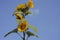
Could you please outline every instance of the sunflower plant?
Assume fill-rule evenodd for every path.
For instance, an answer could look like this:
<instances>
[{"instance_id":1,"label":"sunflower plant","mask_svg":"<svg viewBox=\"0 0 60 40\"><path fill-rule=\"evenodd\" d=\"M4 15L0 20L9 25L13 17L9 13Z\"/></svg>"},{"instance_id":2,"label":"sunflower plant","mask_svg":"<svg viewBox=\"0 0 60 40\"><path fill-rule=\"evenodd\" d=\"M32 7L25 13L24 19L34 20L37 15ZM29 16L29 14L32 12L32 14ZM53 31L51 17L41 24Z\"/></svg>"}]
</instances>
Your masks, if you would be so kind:
<instances>
[{"instance_id":1,"label":"sunflower plant","mask_svg":"<svg viewBox=\"0 0 60 40\"><path fill-rule=\"evenodd\" d=\"M14 12L13 15L14 16L16 17L17 27L11 31L4 35L4 37L5 37L12 33L16 33L24 40L29 40L27 39L31 36L39 37L37 35L27 30L31 29L35 32L37 32L37 31L36 27L33 26L29 24L25 18L25 16L29 15L27 14L32 14L31 10L30 12L29 9L34 7L33 1L31 0L27 0L29 1L24 4L20 4L16 7ZM18 33L22 32L23 33L23 37ZM25 38L26 36L27 34L27 38Z\"/></svg>"}]
</instances>

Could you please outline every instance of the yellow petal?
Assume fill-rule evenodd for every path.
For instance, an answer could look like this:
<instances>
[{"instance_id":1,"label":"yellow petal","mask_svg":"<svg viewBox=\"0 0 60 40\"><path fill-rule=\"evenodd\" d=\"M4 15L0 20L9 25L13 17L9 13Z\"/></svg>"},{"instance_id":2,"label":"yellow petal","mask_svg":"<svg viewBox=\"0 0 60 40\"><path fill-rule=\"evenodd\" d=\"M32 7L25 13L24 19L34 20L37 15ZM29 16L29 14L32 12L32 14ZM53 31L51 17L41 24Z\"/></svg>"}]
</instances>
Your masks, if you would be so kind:
<instances>
[{"instance_id":1,"label":"yellow petal","mask_svg":"<svg viewBox=\"0 0 60 40\"><path fill-rule=\"evenodd\" d=\"M23 19L23 17L19 14L15 14L16 18L19 19Z\"/></svg>"},{"instance_id":2,"label":"yellow petal","mask_svg":"<svg viewBox=\"0 0 60 40\"><path fill-rule=\"evenodd\" d=\"M16 10L21 8L25 8L27 7L23 4L19 4L16 8Z\"/></svg>"},{"instance_id":3,"label":"yellow petal","mask_svg":"<svg viewBox=\"0 0 60 40\"><path fill-rule=\"evenodd\" d=\"M35 7L34 6L33 2L31 1L33 0L29 0L27 3L27 5L31 8Z\"/></svg>"}]
</instances>

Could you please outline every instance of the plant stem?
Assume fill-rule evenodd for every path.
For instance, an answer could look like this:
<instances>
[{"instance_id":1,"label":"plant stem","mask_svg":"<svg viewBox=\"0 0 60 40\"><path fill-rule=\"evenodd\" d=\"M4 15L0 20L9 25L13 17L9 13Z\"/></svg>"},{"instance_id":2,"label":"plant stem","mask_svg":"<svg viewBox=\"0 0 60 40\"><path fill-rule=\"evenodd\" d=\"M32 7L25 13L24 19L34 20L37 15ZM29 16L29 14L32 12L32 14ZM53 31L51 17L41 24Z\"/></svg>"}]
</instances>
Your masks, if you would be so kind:
<instances>
[{"instance_id":1,"label":"plant stem","mask_svg":"<svg viewBox=\"0 0 60 40\"><path fill-rule=\"evenodd\" d=\"M25 40L25 32L23 32L23 40Z\"/></svg>"},{"instance_id":2,"label":"plant stem","mask_svg":"<svg viewBox=\"0 0 60 40\"><path fill-rule=\"evenodd\" d=\"M18 32L17 34L23 39L23 38Z\"/></svg>"},{"instance_id":3,"label":"plant stem","mask_svg":"<svg viewBox=\"0 0 60 40\"><path fill-rule=\"evenodd\" d=\"M27 40L28 40L28 35L26 39Z\"/></svg>"}]
</instances>

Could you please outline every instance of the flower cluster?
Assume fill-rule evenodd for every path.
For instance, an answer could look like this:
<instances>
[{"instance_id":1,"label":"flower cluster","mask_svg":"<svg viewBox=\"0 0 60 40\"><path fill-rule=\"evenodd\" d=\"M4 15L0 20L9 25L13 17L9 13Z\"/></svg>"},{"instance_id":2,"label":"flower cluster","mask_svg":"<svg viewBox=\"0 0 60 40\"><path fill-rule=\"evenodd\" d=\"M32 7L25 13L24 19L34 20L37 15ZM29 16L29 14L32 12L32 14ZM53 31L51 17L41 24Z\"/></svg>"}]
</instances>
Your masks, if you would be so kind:
<instances>
[{"instance_id":1,"label":"flower cluster","mask_svg":"<svg viewBox=\"0 0 60 40\"><path fill-rule=\"evenodd\" d=\"M37 29L33 26L29 24L25 18L25 16L29 15L27 14L32 14L30 10L29 12L29 9L34 7L33 1L31 0L27 0L29 1L24 4L19 4L16 8L13 14L14 17L15 15L16 19L17 24L18 22L17 28L11 31L4 36L5 38L8 34L15 33L22 32L24 37L21 38L24 40L25 40L25 34L29 35L28 36L28 37L32 36L36 36L36 37L38 36L34 34L29 31L27 31L29 28L33 30L35 31L33 32L37 32Z\"/></svg>"},{"instance_id":2,"label":"flower cluster","mask_svg":"<svg viewBox=\"0 0 60 40\"><path fill-rule=\"evenodd\" d=\"M16 8L14 14L16 16L16 20L18 24L18 28L17 26L18 31L23 32L28 28L27 26L28 24L25 18L26 14L27 15L32 13L30 12L29 9L34 7L34 5L32 1L33 0L27 0L29 1L24 4L19 4ZM23 22L23 20L24 20L24 21Z\"/></svg>"}]
</instances>

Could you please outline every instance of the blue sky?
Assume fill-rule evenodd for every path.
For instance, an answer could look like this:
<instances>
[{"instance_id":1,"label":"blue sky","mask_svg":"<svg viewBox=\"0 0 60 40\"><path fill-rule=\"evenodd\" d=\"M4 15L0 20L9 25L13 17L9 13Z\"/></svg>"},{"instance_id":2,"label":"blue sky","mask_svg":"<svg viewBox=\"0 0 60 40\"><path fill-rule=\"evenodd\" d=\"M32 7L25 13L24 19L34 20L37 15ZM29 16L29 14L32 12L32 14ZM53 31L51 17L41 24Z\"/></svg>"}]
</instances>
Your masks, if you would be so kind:
<instances>
[{"instance_id":1,"label":"blue sky","mask_svg":"<svg viewBox=\"0 0 60 40\"><path fill-rule=\"evenodd\" d=\"M60 40L60 0L33 0L35 7L32 9L31 10L33 13L33 15L30 15L26 16L27 21L32 25L36 26L38 30L38 33L35 34L38 34L40 38L32 37L34 38L30 37L29 40ZM28 0L0 0L0 40L20 40L18 35L16 34L10 34L8 37L4 38L3 36L8 32L14 29L15 27L16 29L17 24L15 20L15 17L13 16L12 15L16 6L21 3L24 3Z\"/></svg>"}]
</instances>

